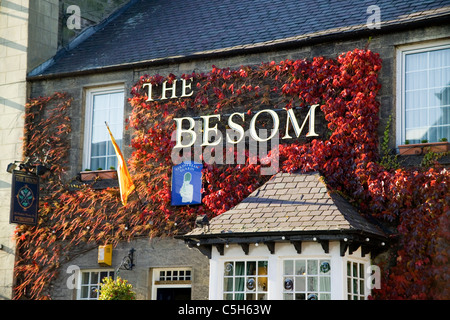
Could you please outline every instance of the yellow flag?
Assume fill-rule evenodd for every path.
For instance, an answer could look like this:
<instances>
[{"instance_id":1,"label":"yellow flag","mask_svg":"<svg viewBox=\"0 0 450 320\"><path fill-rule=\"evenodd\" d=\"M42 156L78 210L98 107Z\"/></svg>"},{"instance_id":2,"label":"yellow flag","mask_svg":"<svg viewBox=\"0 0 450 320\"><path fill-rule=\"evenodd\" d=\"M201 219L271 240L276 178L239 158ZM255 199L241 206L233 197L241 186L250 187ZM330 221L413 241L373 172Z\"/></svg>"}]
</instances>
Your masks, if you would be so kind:
<instances>
[{"instance_id":1,"label":"yellow flag","mask_svg":"<svg viewBox=\"0 0 450 320\"><path fill-rule=\"evenodd\" d=\"M129 173L127 166L122 153L113 136L111 132L107 123L105 122L106 125L111 138L112 143L116 152L118 160L118 167L117 171L120 190L122 204L126 206L128 197L135 188L134 184Z\"/></svg>"}]
</instances>

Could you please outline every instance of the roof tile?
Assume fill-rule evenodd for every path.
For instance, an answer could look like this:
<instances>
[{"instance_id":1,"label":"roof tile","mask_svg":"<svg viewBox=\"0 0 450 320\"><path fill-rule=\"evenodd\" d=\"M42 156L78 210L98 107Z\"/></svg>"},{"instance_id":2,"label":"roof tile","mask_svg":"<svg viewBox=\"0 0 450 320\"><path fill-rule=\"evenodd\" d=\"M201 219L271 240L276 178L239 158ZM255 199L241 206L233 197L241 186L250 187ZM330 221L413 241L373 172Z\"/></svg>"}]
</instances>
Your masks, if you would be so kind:
<instances>
[{"instance_id":1,"label":"roof tile","mask_svg":"<svg viewBox=\"0 0 450 320\"><path fill-rule=\"evenodd\" d=\"M38 68L31 72L30 76L67 73L142 62L230 51L234 49L258 48L273 44L332 35L366 29L367 9L371 2L356 0L343 1L315 0L294 1L288 0L273 0L243 1L239 0L217 1L191 0L187 2L183 0L131 0L124 8L97 26L92 34L75 46L61 50L45 68ZM381 10L381 29L386 25L399 25L416 21L450 15L450 7L447 1L378 0L374 2Z\"/></svg>"},{"instance_id":2,"label":"roof tile","mask_svg":"<svg viewBox=\"0 0 450 320\"><path fill-rule=\"evenodd\" d=\"M359 230L376 234L385 235L376 226L370 223L363 217L345 200L339 195L328 190L320 175L316 173L303 174L297 173L290 174L284 173L278 173L264 185L239 204L232 209L212 219L210 223L209 235L220 234L224 232L242 233L255 232L263 230L270 231L298 231ZM285 192L280 197L266 194L273 188L277 188ZM204 234L203 228L196 228L186 235ZM223 216L226 216L227 226L223 225ZM292 182L287 183L279 182L287 178ZM271 202L260 201L269 197ZM306 181L309 187L302 187ZM267 191L261 192L264 188Z\"/></svg>"}]
</instances>

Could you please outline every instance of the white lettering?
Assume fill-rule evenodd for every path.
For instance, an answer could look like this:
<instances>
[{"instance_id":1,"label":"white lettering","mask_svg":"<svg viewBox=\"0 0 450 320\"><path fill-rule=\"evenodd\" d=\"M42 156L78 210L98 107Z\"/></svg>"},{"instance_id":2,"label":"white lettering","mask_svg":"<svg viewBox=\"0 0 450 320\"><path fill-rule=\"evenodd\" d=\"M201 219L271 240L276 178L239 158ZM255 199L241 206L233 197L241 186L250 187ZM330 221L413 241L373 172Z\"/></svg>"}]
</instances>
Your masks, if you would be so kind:
<instances>
[{"instance_id":1,"label":"white lettering","mask_svg":"<svg viewBox=\"0 0 450 320\"><path fill-rule=\"evenodd\" d=\"M318 136L315 131L315 110L318 105L318 104L311 106L309 111L303 122L301 127L299 127L297 120L294 113L292 109L284 109L287 111L287 115L285 135L282 139L285 139L292 138L289 134L288 132L289 128L289 123L292 123L294 130L295 133L297 138L299 137L304 127L307 120L309 119L309 131L306 135L306 137L314 136Z\"/></svg>"},{"instance_id":2,"label":"white lettering","mask_svg":"<svg viewBox=\"0 0 450 320\"><path fill-rule=\"evenodd\" d=\"M182 91L181 98L185 97L189 97L193 95L194 92L193 92L191 88L192 82L192 78L191 81L187 86L186 81L186 79L182 79ZM186 93L186 88L191 89L191 91L190 93Z\"/></svg>"},{"instance_id":3,"label":"white lettering","mask_svg":"<svg viewBox=\"0 0 450 320\"><path fill-rule=\"evenodd\" d=\"M166 97L166 91L171 91L172 93L171 99L176 98L177 98L176 93L176 85L177 81L176 78L173 82L172 87L167 87L168 80L163 82L162 91L162 95L161 100L165 100L169 98Z\"/></svg>"},{"instance_id":4,"label":"white lettering","mask_svg":"<svg viewBox=\"0 0 450 320\"><path fill-rule=\"evenodd\" d=\"M277 113L274 111L269 109L265 109L260 111L254 115L251 121L250 126L250 134L253 139L260 142L269 140L278 132L279 124L279 119ZM270 114L273 120L273 127L271 135L267 138L266 139L262 139L257 135L255 126L257 117L264 112L266 112Z\"/></svg>"},{"instance_id":5,"label":"white lettering","mask_svg":"<svg viewBox=\"0 0 450 320\"><path fill-rule=\"evenodd\" d=\"M193 145L196 139L197 135L193 130L195 126L195 122L193 118L188 117L185 117L181 118L174 118L177 124L176 139L176 144L174 148L180 148L189 147ZM191 137L191 141L189 144L183 145L182 143L182 139L183 133L188 133ZM182 126L183 120L188 120L190 125L189 129L183 129Z\"/></svg>"},{"instance_id":6,"label":"white lettering","mask_svg":"<svg viewBox=\"0 0 450 320\"><path fill-rule=\"evenodd\" d=\"M234 130L239 133L240 133L240 138L236 141L234 141L227 133L227 142L234 144L236 144L240 142L244 137L244 128L241 126L235 123L232 119L234 115L236 115L240 116L242 120L245 120L245 116L244 113L240 113L236 112L236 113L231 114L228 120L228 125L230 128L230 129Z\"/></svg>"},{"instance_id":7,"label":"white lettering","mask_svg":"<svg viewBox=\"0 0 450 320\"><path fill-rule=\"evenodd\" d=\"M153 101L152 96L152 84L150 83L146 83L142 86L145 87L143 88L148 87L147 97L148 97L146 101Z\"/></svg>"},{"instance_id":8,"label":"white lettering","mask_svg":"<svg viewBox=\"0 0 450 320\"><path fill-rule=\"evenodd\" d=\"M204 120L203 133L203 142L202 146L212 146L217 145L221 142L222 138L221 137L216 139L215 140L215 141L210 143L209 140L209 133L210 131L216 134L216 136L218 131L217 128L217 124L213 127L209 127L209 119L213 117L218 118L216 119L220 120L220 115L210 115L206 116L202 116L200 117Z\"/></svg>"}]
</instances>

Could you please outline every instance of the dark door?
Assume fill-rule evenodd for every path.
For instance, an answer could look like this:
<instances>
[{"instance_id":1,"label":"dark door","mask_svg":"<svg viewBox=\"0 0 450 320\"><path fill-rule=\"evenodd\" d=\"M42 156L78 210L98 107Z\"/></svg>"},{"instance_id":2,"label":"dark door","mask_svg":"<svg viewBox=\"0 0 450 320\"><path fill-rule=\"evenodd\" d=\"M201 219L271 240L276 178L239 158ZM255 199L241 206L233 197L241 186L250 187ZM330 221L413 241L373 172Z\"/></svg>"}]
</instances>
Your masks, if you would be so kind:
<instances>
[{"instance_id":1,"label":"dark door","mask_svg":"<svg viewBox=\"0 0 450 320\"><path fill-rule=\"evenodd\" d=\"M191 300L191 288L158 288L157 291L157 300Z\"/></svg>"}]
</instances>

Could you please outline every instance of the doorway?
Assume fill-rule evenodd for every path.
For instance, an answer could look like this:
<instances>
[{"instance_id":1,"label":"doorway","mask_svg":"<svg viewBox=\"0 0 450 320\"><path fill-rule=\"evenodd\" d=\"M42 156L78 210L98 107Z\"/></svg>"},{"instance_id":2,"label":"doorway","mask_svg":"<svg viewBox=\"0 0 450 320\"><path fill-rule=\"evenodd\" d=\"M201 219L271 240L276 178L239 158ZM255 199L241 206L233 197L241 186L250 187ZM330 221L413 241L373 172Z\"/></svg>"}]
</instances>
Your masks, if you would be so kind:
<instances>
[{"instance_id":1,"label":"doorway","mask_svg":"<svg viewBox=\"0 0 450 320\"><path fill-rule=\"evenodd\" d=\"M157 291L157 295L156 300L191 300L191 288L158 288Z\"/></svg>"}]
</instances>

